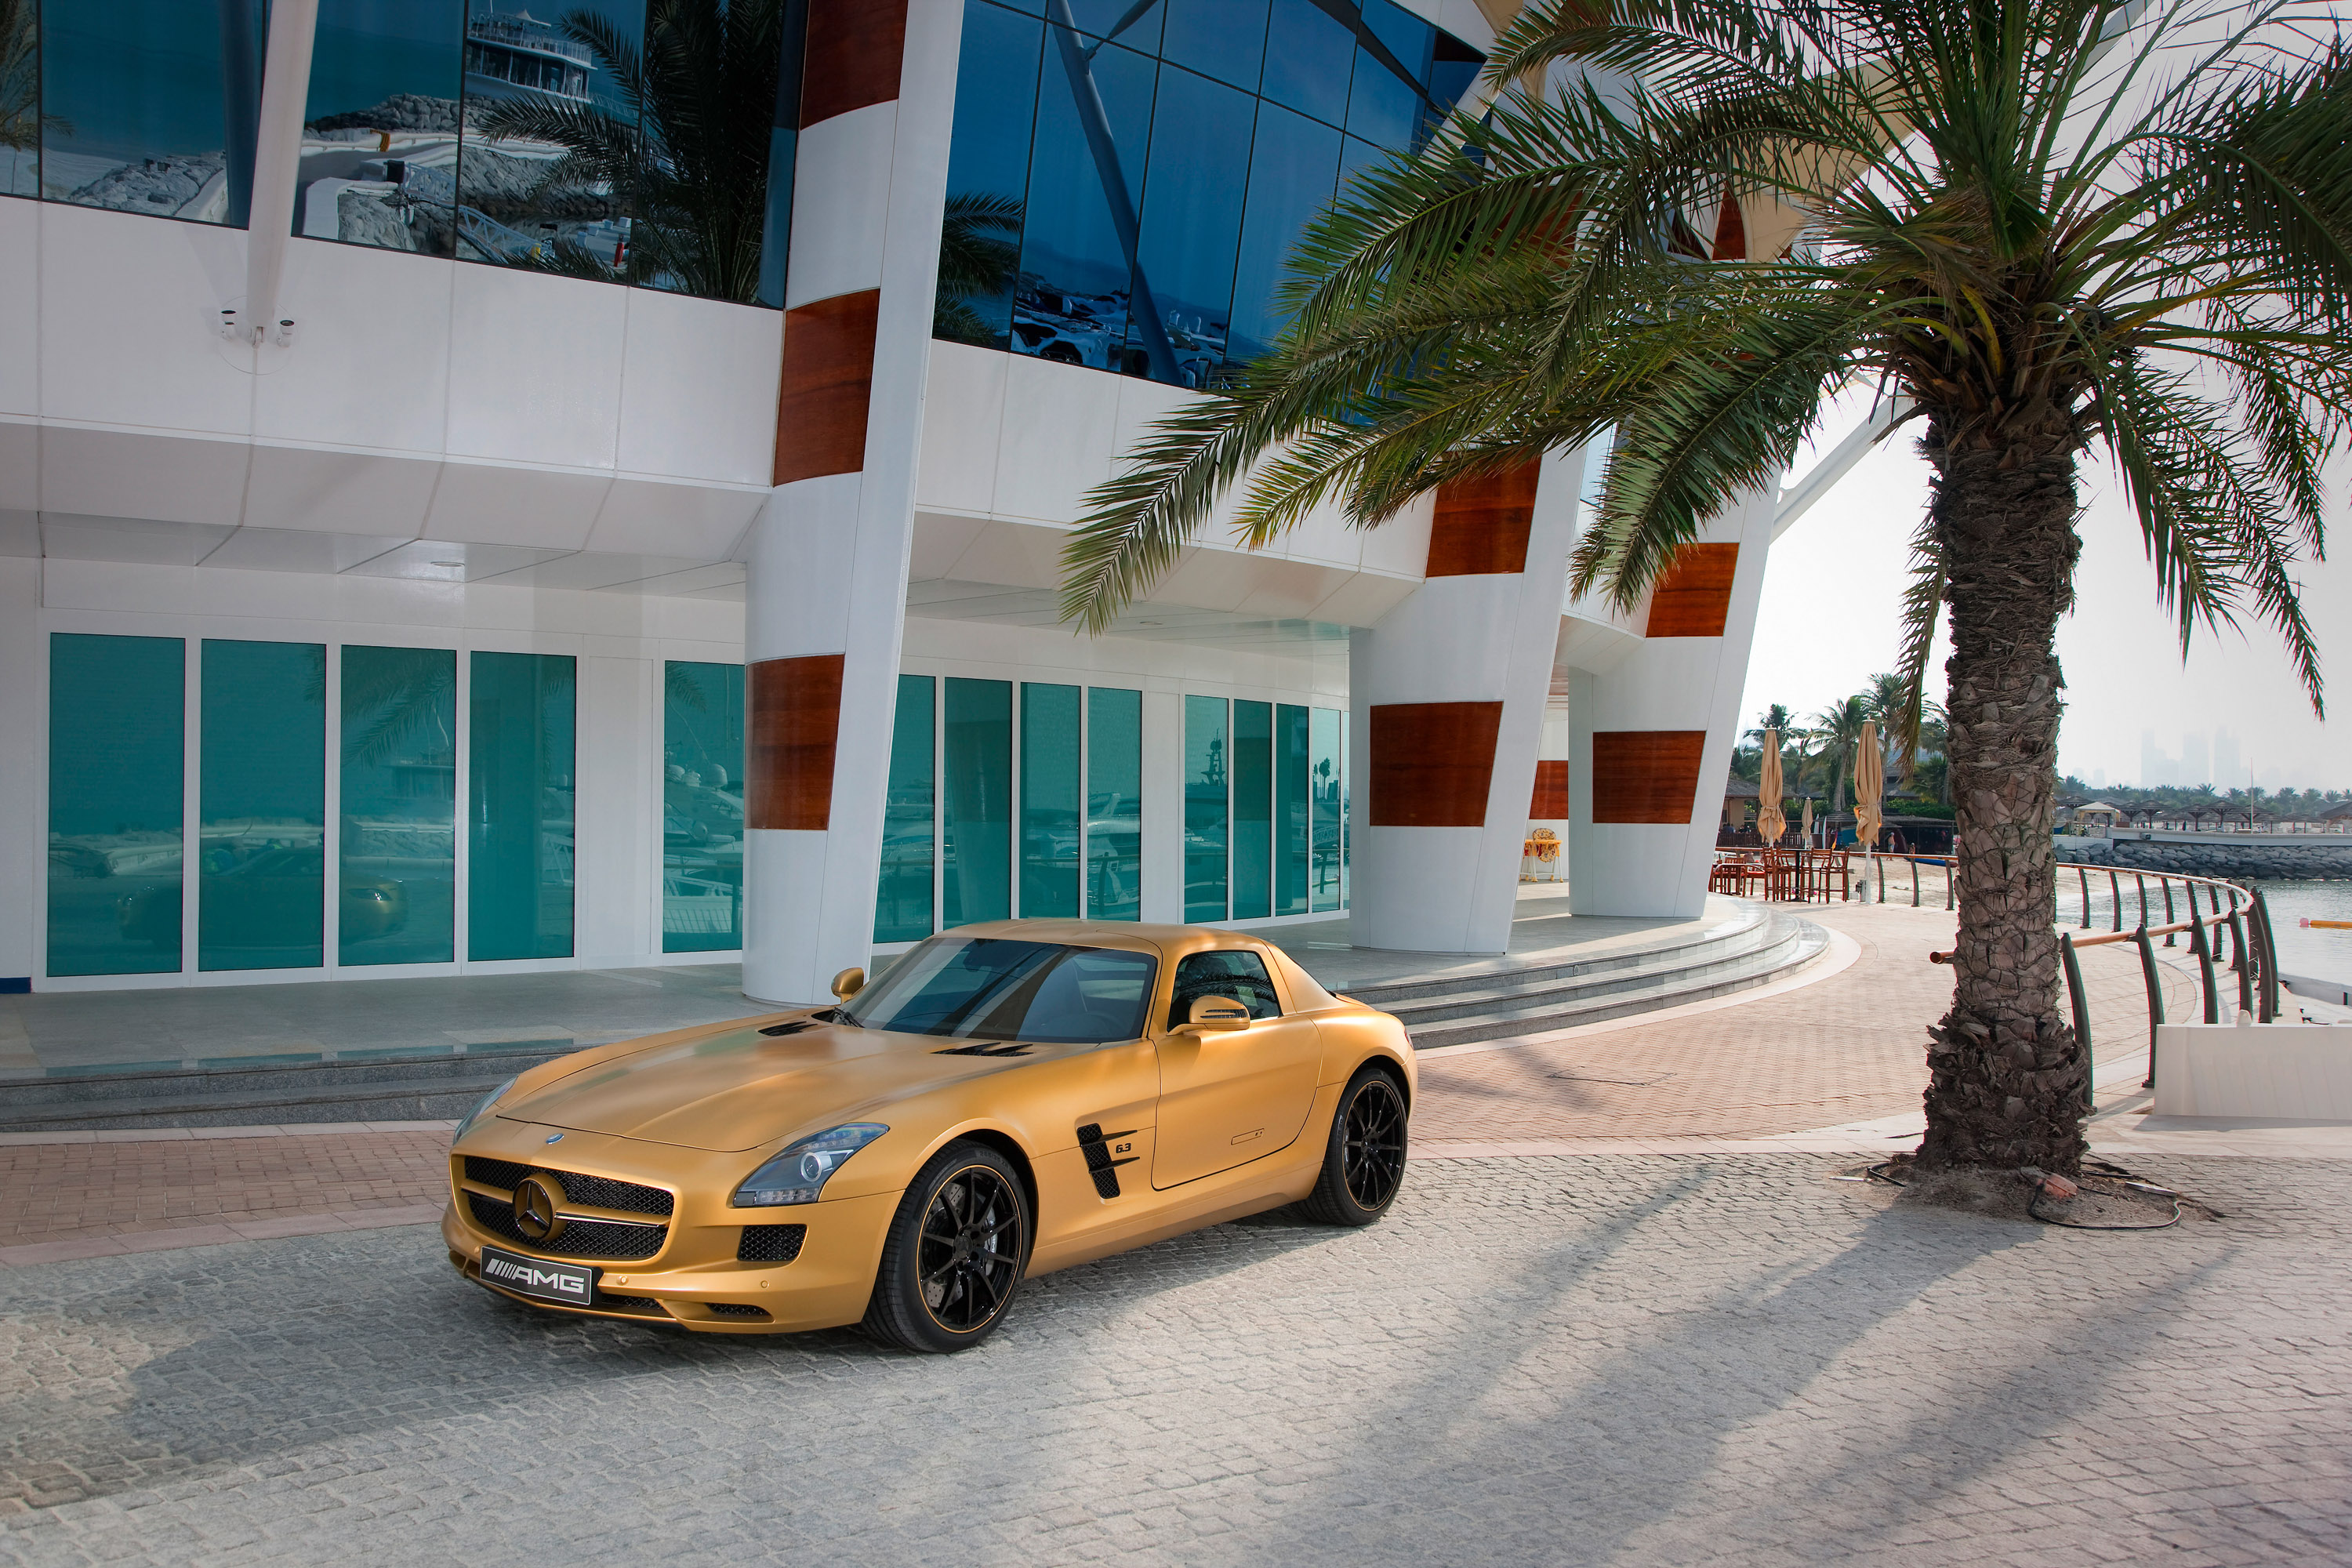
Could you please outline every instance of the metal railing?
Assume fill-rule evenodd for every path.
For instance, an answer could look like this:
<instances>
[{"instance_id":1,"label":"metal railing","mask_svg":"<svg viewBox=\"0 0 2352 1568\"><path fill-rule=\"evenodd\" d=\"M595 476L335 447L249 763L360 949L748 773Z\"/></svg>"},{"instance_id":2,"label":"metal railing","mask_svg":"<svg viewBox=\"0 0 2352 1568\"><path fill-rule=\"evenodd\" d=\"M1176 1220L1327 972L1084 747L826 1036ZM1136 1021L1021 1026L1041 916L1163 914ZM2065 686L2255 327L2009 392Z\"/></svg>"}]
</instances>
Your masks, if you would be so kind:
<instances>
[{"instance_id":1,"label":"metal railing","mask_svg":"<svg viewBox=\"0 0 2352 1568\"><path fill-rule=\"evenodd\" d=\"M2184 931L2198 964L2202 1022L2221 1023L2218 939L2224 930L2230 934L2226 969L2236 976L2236 1010L2266 1024L2277 1019L2283 989L2270 914L2261 889L2216 879L2134 871L2137 920L2128 930L2121 923L2124 901L2120 868L2061 862L2057 868L2062 890L2071 870L2079 894L2079 926L2059 931L2062 967L2068 989L2072 1020L2084 1058L2084 1104L2095 1104L2094 1058L2088 1000L2077 954L2084 948L2132 942L2138 952L2147 1005L2149 1068L2142 1088L2154 1089L2158 1068L2157 1031L2166 1021L2160 970L2154 938L2172 948ZM2090 871L2105 874L2109 886L2108 930L2095 932ZM1947 909L1953 907L1949 858L1903 857L1913 860L1914 906L1917 906L1916 872L1920 859L1947 868ZM2162 900L2163 920L2152 923L2148 883L2153 876ZM2188 918L2176 918L2175 883L2186 897ZM1932 963L1949 963L1955 954L1941 951L1929 955Z\"/></svg>"}]
</instances>

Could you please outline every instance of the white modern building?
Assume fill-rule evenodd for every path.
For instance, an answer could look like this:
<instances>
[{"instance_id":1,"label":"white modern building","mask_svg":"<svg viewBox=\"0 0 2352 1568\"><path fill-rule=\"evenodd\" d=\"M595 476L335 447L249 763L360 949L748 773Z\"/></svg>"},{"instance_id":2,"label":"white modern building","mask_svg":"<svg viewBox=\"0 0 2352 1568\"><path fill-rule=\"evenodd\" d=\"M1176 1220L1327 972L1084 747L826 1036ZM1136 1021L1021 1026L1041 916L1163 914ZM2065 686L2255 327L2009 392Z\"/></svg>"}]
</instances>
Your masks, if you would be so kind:
<instances>
[{"instance_id":1,"label":"white modern building","mask_svg":"<svg viewBox=\"0 0 2352 1568\"><path fill-rule=\"evenodd\" d=\"M741 960L752 995L810 1001L833 972L971 920L1040 914L1257 925L1350 913L1359 944L1470 953L1503 947L1528 830L1558 831L1580 912L1696 913L1703 894L1773 519L1770 497L1731 509L1632 617L1563 598L1588 455L1451 492L1369 533L1327 516L1255 553L1213 531L1105 637L1078 637L1057 620L1058 552L1086 500L1153 418L1213 388L1277 331L1275 281L1298 229L1354 171L1418 140L1474 86L1493 25L1470 0L730 0L724 102L656 74L640 114L583 37L517 9L274 0L192 0L161 36L122 47L154 6L82 0L44 7L32 93L1 157L0 587L0 986L53 991ZM641 42L710 0L601 0L589 7ZM563 142L549 106L603 127L625 161Z\"/></svg>"}]
</instances>

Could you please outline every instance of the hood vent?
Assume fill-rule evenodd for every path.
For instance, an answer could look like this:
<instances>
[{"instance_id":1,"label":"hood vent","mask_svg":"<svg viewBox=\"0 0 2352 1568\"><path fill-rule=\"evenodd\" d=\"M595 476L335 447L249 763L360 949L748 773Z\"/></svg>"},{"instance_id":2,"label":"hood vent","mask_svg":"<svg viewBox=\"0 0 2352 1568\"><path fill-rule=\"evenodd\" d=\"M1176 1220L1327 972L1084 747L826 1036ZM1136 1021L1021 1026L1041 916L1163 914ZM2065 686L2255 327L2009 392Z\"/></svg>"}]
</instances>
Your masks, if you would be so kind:
<instances>
[{"instance_id":1,"label":"hood vent","mask_svg":"<svg viewBox=\"0 0 2352 1568\"><path fill-rule=\"evenodd\" d=\"M1014 1057L1026 1055L1031 1047L1024 1044L1013 1043L978 1042L942 1049L932 1054L995 1057Z\"/></svg>"}]
</instances>

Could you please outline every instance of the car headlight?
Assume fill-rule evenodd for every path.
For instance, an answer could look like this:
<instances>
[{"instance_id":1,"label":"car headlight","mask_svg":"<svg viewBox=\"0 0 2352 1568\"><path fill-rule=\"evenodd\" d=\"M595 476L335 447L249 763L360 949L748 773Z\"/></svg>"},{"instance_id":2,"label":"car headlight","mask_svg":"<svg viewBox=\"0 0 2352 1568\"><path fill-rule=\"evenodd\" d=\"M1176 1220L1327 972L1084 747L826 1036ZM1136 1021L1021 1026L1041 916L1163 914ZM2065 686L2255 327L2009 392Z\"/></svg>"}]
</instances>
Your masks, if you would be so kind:
<instances>
[{"instance_id":1,"label":"car headlight","mask_svg":"<svg viewBox=\"0 0 2352 1568\"><path fill-rule=\"evenodd\" d=\"M760 1166L733 1194L730 1202L736 1207L777 1206L815 1203L830 1176L860 1149L889 1131L884 1124L855 1123L842 1125L795 1142Z\"/></svg>"},{"instance_id":2,"label":"car headlight","mask_svg":"<svg viewBox=\"0 0 2352 1568\"><path fill-rule=\"evenodd\" d=\"M457 1125L453 1134L453 1144L463 1138L480 1119L489 1112L498 1101L513 1088L520 1074L510 1078L492 1090L472 1109Z\"/></svg>"}]
</instances>

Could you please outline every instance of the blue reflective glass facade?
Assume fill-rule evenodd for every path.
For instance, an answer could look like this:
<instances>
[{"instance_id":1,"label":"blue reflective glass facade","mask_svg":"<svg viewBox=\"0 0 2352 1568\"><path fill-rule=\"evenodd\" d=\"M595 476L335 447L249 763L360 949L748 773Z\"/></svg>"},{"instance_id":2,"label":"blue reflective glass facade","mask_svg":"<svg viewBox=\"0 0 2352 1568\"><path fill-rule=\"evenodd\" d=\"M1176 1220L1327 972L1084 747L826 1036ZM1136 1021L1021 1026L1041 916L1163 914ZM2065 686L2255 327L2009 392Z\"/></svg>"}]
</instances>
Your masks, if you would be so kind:
<instances>
[{"instance_id":1,"label":"blue reflective glass facade","mask_svg":"<svg viewBox=\"0 0 2352 1568\"><path fill-rule=\"evenodd\" d=\"M1387 0L1171 0L1128 6L1104 0L967 1L935 331L939 336L1192 387L1214 387L1265 348L1282 325L1273 300L1282 264L1305 225L1368 160L1419 143L1476 77L1482 56Z\"/></svg>"},{"instance_id":2,"label":"blue reflective glass facade","mask_svg":"<svg viewBox=\"0 0 2352 1568\"><path fill-rule=\"evenodd\" d=\"M667 952L730 951L741 947L744 841L744 667L740 664L671 660L664 668L662 948Z\"/></svg>"},{"instance_id":3,"label":"blue reflective glass facade","mask_svg":"<svg viewBox=\"0 0 2352 1568\"><path fill-rule=\"evenodd\" d=\"M302 237L636 285L781 309L806 16L805 0L571 0L542 14L499 0L319 0L293 228ZM241 227L247 223L268 15L265 0L26 0L0 9L0 193Z\"/></svg>"}]
</instances>

